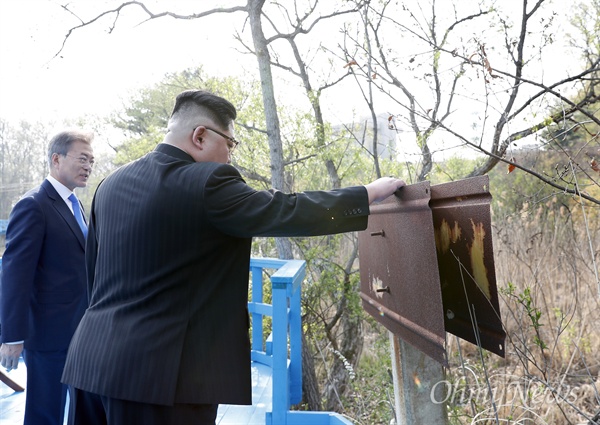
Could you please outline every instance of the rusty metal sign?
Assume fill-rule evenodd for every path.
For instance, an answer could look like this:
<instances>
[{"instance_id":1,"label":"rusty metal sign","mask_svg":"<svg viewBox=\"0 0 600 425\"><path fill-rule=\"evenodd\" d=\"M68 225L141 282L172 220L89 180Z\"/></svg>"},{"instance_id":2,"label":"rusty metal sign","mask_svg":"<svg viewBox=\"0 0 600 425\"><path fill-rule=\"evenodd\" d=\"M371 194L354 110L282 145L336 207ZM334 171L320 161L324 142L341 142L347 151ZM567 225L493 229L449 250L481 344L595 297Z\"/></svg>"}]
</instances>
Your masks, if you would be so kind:
<instances>
[{"instance_id":1,"label":"rusty metal sign","mask_svg":"<svg viewBox=\"0 0 600 425\"><path fill-rule=\"evenodd\" d=\"M429 204L430 200L430 182L422 182L417 184L404 187L398 192L398 196L389 198L385 201L372 207L367 230L359 233L361 289L360 293L364 309L389 330L439 362L447 364L445 345L445 334L439 273L436 265L437 261L432 214Z\"/></svg>"},{"instance_id":2,"label":"rusty metal sign","mask_svg":"<svg viewBox=\"0 0 600 425\"><path fill-rule=\"evenodd\" d=\"M487 175L459 181L432 186L430 206L433 214L438 265L444 310L444 318L446 331L504 357L505 353L504 343L506 335L502 325L499 306L494 261L490 209L491 195L489 191L489 179Z\"/></svg>"},{"instance_id":3,"label":"rusty metal sign","mask_svg":"<svg viewBox=\"0 0 600 425\"><path fill-rule=\"evenodd\" d=\"M500 318L494 268L491 230L489 181L487 175L474 178L432 186L427 181L403 187L396 196L372 207L367 230L359 233L361 288L360 294L365 310L389 330L442 364L448 365L445 347L445 331L449 332L504 357L505 335Z\"/></svg>"}]
</instances>

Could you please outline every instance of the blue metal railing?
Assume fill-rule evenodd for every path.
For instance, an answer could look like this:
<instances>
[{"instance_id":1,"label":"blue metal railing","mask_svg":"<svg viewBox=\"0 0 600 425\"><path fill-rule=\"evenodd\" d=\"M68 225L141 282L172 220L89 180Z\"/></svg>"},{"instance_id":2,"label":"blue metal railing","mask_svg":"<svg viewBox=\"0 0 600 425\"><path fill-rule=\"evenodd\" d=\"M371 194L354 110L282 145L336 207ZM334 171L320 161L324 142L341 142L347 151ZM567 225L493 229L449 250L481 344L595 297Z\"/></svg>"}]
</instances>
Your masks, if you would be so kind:
<instances>
[{"instance_id":1,"label":"blue metal railing","mask_svg":"<svg viewBox=\"0 0 600 425\"><path fill-rule=\"evenodd\" d=\"M250 265L252 281L252 296L248 306L252 319L252 332L251 336L252 348L252 360L272 367L272 411L266 414L265 425L352 425L352 423L337 413L327 412L291 411L291 406L300 402L302 398L302 364L301 311L300 306L301 284L305 276L306 262L299 260L283 260L268 258L252 258ZM263 269L278 269L270 278L272 285L272 305L264 303ZM272 317L272 334L264 339L264 317Z\"/></svg>"}]
</instances>

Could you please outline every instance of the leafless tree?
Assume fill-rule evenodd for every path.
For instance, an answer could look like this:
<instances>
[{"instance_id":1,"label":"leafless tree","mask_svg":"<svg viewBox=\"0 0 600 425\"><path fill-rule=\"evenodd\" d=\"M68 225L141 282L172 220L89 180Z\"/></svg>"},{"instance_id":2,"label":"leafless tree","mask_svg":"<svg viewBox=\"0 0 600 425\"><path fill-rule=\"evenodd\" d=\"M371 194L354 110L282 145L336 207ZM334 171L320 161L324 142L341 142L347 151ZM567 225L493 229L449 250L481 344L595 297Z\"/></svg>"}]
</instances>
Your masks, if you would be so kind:
<instances>
[{"instance_id":1,"label":"leafless tree","mask_svg":"<svg viewBox=\"0 0 600 425\"><path fill-rule=\"evenodd\" d=\"M558 33L558 13L548 0L520 1L517 8L509 9L507 3L488 1L447 3L433 0L427 2L369 2L363 6L363 26L348 26L345 31L346 41L340 48L340 56L348 63L370 109L374 110L372 91L380 93L379 104L388 108L390 125L396 129L405 142L415 141L420 154L416 180L424 180L430 175L434 161L433 154L449 148L462 146L478 152L485 159L456 178L486 174L501 162L531 174L558 190L577 195L598 204L598 199L551 175L546 175L516 161L511 152L518 143L536 142L541 146L561 143L561 136L548 137L550 130L563 135L589 125L600 126L598 113L600 74L600 53L597 41L597 1L584 21L576 23L580 31L587 32L585 41L579 45L582 59L575 57L570 59L580 67L574 71L552 72L544 65L552 55L564 54L565 49L574 52L573 44L561 50L557 46L567 38ZM591 167L571 157L578 173L589 175ZM598 136L591 134L591 143L598 146ZM577 9L574 5L570 12L574 15Z\"/></svg>"}]
</instances>

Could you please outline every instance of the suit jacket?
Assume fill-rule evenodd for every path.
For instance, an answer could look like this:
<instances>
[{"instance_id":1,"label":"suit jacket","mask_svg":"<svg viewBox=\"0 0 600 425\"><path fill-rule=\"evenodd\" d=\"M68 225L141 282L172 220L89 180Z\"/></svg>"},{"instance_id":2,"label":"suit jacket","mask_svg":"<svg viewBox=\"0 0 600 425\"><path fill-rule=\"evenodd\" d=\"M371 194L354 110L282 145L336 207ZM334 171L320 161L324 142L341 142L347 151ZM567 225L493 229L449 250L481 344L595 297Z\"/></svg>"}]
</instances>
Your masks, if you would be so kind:
<instances>
[{"instance_id":1,"label":"suit jacket","mask_svg":"<svg viewBox=\"0 0 600 425\"><path fill-rule=\"evenodd\" d=\"M247 186L236 169L230 165L214 163L195 163L188 154L173 146L160 143L153 152L117 170L103 181L96 191L91 212L86 255L90 304L73 338L62 381L80 389L115 398L155 404L202 403L251 404L250 344L248 334L249 321L247 309L251 237L256 236L308 236L366 229L369 210L366 189L362 186L327 192L311 192L287 194L277 191L257 191Z\"/></svg>"},{"instance_id":2,"label":"suit jacket","mask_svg":"<svg viewBox=\"0 0 600 425\"><path fill-rule=\"evenodd\" d=\"M73 214L49 181L45 180L41 185L25 194L12 209L6 233L6 249L3 255L0 306L1 342L12 342L24 340L26 349L42 351L66 350L87 305L85 261L85 242L83 234Z\"/></svg>"}]
</instances>

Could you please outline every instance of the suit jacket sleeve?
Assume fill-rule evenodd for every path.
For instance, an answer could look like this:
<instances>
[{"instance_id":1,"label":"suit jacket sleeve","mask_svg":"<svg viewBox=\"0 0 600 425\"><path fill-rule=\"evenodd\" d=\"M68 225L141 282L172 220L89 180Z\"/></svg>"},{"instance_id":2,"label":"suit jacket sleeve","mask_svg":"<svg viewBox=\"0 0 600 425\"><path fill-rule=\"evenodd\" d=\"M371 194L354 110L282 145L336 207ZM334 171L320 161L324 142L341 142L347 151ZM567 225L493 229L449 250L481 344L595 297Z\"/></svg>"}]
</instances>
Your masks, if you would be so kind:
<instances>
[{"instance_id":1,"label":"suit jacket sleeve","mask_svg":"<svg viewBox=\"0 0 600 425\"><path fill-rule=\"evenodd\" d=\"M207 180L204 190L204 198L210 221L223 232L238 237L267 236L312 236L362 230L367 227L369 210L367 191L364 185L329 191L311 191L287 194L276 190L258 191L248 186L235 168L229 165L222 165L215 169Z\"/></svg>"},{"instance_id":2,"label":"suit jacket sleeve","mask_svg":"<svg viewBox=\"0 0 600 425\"><path fill-rule=\"evenodd\" d=\"M21 341L28 338L30 303L30 298L34 288L35 275L44 239L44 215L36 201L31 197L25 197L18 202L12 210L7 231L7 246L3 258L3 265L2 282L0 288L2 292L0 310L2 329L1 342L7 342Z\"/></svg>"}]
</instances>

